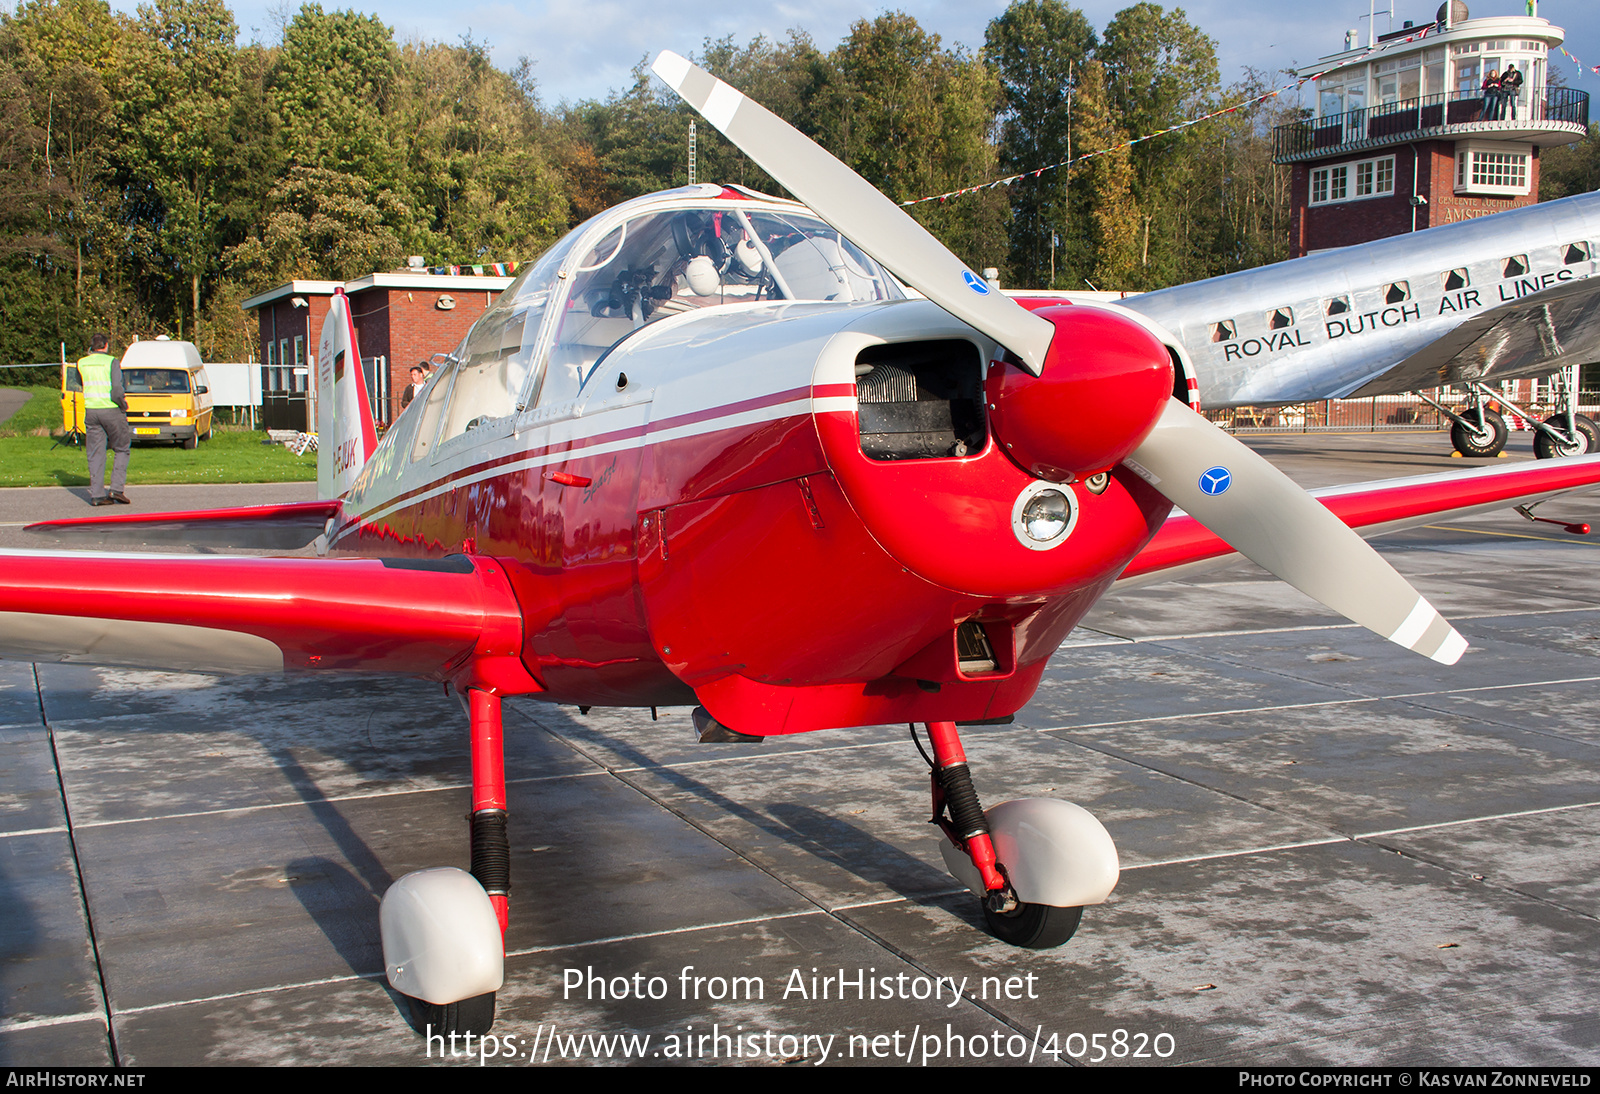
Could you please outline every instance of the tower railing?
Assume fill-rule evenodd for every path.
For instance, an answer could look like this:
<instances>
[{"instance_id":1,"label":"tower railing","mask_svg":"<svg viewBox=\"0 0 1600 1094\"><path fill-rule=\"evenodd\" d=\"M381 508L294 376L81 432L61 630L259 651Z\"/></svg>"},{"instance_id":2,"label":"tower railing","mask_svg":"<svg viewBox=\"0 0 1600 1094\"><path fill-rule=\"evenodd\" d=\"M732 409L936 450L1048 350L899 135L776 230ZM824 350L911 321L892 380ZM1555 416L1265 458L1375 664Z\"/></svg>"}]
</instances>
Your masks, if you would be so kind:
<instances>
[{"instance_id":1,"label":"tower railing","mask_svg":"<svg viewBox=\"0 0 1600 1094\"><path fill-rule=\"evenodd\" d=\"M1535 123L1561 123L1573 125L1580 135L1588 130L1590 97L1586 91L1562 87L1547 87L1513 101L1494 102L1479 91L1438 93L1289 123L1274 128L1274 158L1280 161L1307 153L1329 151L1362 141L1393 139L1450 126L1484 123L1509 130Z\"/></svg>"}]
</instances>

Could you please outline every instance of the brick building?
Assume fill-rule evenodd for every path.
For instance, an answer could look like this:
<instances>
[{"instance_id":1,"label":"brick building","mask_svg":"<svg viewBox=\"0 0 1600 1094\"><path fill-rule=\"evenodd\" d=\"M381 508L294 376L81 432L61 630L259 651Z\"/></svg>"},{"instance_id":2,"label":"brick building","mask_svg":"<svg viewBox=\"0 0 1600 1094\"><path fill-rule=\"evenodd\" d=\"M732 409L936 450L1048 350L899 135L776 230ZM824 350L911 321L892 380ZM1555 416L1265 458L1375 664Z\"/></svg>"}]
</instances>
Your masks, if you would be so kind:
<instances>
[{"instance_id":1,"label":"brick building","mask_svg":"<svg viewBox=\"0 0 1600 1094\"><path fill-rule=\"evenodd\" d=\"M262 422L270 428L315 430L315 348L335 289L342 287L349 298L375 421L386 424L397 416L410 367L438 353L453 351L472 324L512 280L510 276L469 273L433 273L423 269L376 273L348 282L296 280L243 300L243 310L257 312L262 374Z\"/></svg>"},{"instance_id":2,"label":"brick building","mask_svg":"<svg viewBox=\"0 0 1600 1094\"><path fill-rule=\"evenodd\" d=\"M1538 201L1539 149L1578 141L1588 132L1588 94L1580 90L1548 86L1548 57L1564 39L1564 31L1542 18L1526 16L1471 18L1464 2L1453 0L1450 12L1441 4L1436 22L1418 28L1411 25L1376 39L1377 51L1358 46L1354 30L1347 35L1346 49L1299 71L1301 76L1315 76L1316 112L1312 118L1277 127L1274 133L1275 162L1292 166L1291 257L1477 217ZM1498 101L1482 92L1484 75L1514 68L1522 75L1520 91Z\"/></svg>"}]
</instances>

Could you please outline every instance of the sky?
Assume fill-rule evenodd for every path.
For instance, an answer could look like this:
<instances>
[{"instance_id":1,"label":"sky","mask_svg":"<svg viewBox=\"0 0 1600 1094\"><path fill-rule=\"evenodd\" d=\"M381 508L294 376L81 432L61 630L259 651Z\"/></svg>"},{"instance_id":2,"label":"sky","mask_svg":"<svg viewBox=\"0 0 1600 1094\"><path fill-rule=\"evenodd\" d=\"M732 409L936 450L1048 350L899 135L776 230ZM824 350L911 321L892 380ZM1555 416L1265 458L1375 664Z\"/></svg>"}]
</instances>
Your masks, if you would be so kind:
<instances>
[{"instance_id":1,"label":"sky","mask_svg":"<svg viewBox=\"0 0 1600 1094\"><path fill-rule=\"evenodd\" d=\"M446 5L432 0L322 0L325 11L348 7L377 15L394 28L397 39L457 42L466 34L489 47L494 63L510 70L524 54L532 59L544 105L602 98L631 84L631 70L644 57L667 47L685 55L700 52L706 40L731 36L741 45L759 34L782 40L790 28L804 28L821 48L830 48L847 34L852 23L891 10L905 10L945 42L980 48L987 23L1006 8L1006 0L908 0L899 4L852 0L774 0L745 4L640 3L636 0L458 0ZM1162 6L1184 8L1189 18L1216 42L1224 84L1236 81L1248 67L1271 73L1307 64L1342 49L1345 30L1359 27L1365 42L1369 6L1378 7L1378 33L1433 19L1440 0L1325 0L1313 6L1274 0L1190 0ZM1567 31L1566 48L1588 66L1600 65L1600 0L1539 0L1539 15ZM284 19L299 9L289 0L230 0L243 41L277 42ZM1099 31L1132 0L1079 0L1077 5ZM1468 0L1471 17L1524 14L1524 0ZM1600 76L1555 55L1569 85L1600 92ZM113 8L133 12L138 0L113 0Z\"/></svg>"}]
</instances>

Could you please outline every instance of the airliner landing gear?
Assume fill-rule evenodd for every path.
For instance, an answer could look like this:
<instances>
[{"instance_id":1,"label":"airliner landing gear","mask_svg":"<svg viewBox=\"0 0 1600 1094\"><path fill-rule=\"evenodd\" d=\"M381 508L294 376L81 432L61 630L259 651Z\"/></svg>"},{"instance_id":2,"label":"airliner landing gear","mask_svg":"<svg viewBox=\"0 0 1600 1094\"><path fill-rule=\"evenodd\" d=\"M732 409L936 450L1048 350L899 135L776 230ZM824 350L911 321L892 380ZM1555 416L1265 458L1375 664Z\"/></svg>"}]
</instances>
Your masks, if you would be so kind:
<instances>
[{"instance_id":1,"label":"airliner landing gear","mask_svg":"<svg viewBox=\"0 0 1600 1094\"><path fill-rule=\"evenodd\" d=\"M494 1020L495 994L503 984L504 935L508 922L509 858L500 697L477 689L468 690L472 752L471 874L456 868L427 869L404 875L384 895L380 910L380 926L386 971L390 986L409 998L415 1029L425 1036L489 1032Z\"/></svg>"},{"instance_id":2,"label":"airliner landing gear","mask_svg":"<svg viewBox=\"0 0 1600 1094\"><path fill-rule=\"evenodd\" d=\"M1505 447L1509 434L1506 422L1500 414L1488 409L1481 398L1476 407L1466 410L1455 421L1451 429L1451 438L1455 450L1465 457L1492 457L1498 455Z\"/></svg>"},{"instance_id":3,"label":"airliner landing gear","mask_svg":"<svg viewBox=\"0 0 1600 1094\"><path fill-rule=\"evenodd\" d=\"M1566 414L1559 413L1546 419L1534 439L1533 444L1535 455L1542 459L1584 455L1600 452L1600 427L1588 417L1574 413Z\"/></svg>"},{"instance_id":4,"label":"airliner landing gear","mask_svg":"<svg viewBox=\"0 0 1600 1094\"><path fill-rule=\"evenodd\" d=\"M1560 409L1542 421L1534 421L1536 416L1479 382L1470 382L1468 388L1474 403L1457 414L1419 392L1420 397L1452 421L1451 438L1457 452L1464 456L1481 457L1497 455L1503 448L1508 434L1504 418L1489 406L1503 404L1531 423L1534 431L1533 446L1536 457L1545 459L1600 453L1600 426L1577 411L1579 395L1579 369L1574 364L1551 377L1551 399Z\"/></svg>"},{"instance_id":5,"label":"airliner landing gear","mask_svg":"<svg viewBox=\"0 0 1600 1094\"><path fill-rule=\"evenodd\" d=\"M1054 799L1023 799L1006 802L984 812L973 785L956 726L952 721L926 724L934 756L922 755L930 763L934 822L944 831L940 851L951 874L979 897L989 929L1000 940L1023 948L1052 948L1068 942L1078 927L1084 905L1103 902L1117 882L1120 869L1114 845L1102 825L1082 807Z\"/></svg>"}]
</instances>

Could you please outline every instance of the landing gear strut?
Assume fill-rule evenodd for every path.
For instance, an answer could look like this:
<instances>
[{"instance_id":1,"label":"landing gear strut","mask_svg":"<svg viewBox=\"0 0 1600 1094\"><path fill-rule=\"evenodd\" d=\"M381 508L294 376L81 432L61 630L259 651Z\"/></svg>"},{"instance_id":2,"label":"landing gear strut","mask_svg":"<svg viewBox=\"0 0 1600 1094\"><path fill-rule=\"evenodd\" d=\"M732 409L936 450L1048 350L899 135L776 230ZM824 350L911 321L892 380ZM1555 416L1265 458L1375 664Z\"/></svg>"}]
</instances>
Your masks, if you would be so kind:
<instances>
[{"instance_id":1,"label":"landing gear strut","mask_svg":"<svg viewBox=\"0 0 1600 1094\"><path fill-rule=\"evenodd\" d=\"M494 1020L495 994L503 984L504 934L508 924L509 853L500 696L477 689L468 689L472 761L471 874L452 867L416 871L397 880L383 897L380 919L385 965L390 985L408 998L415 1028L426 1036L489 1032Z\"/></svg>"},{"instance_id":2,"label":"landing gear strut","mask_svg":"<svg viewBox=\"0 0 1600 1094\"><path fill-rule=\"evenodd\" d=\"M1544 459L1600 453L1600 426L1586 416L1577 413L1578 397L1578 366L1574 365L1557 372L1551 379L1552 401L1561 408L1541 422L1532 414L1480 382L1467 383L1472 405L1457 413L1419 392L1418 396L1452 421L1451 436L1456 451L1467 457L1492 457L1502 452L1508 437L1508 430L1503 416L1489 406L1503 404L1531 423L1535 432L1533 447L1537 458Z\"/></svg>"},{"instance_id":3,"label":"landing gear strut","mask_svg":"<svg viewBox=\"0 0 1600 1094\"><path fill-rule=\"evenodd\" d=\"M1052 799L1021 799L982 810L954 722L931 722L926 725L934 757L923 756L930 763L934 823L946 834L940 850L951 873L979 897L989 930L1002 941L1025 948L1043 949L1063 945L1076 932L1085 904L1104 902L1119 877L1119 864L1110 836L1092 815L1074 804Z\"/></svg>"}]
</instances>

